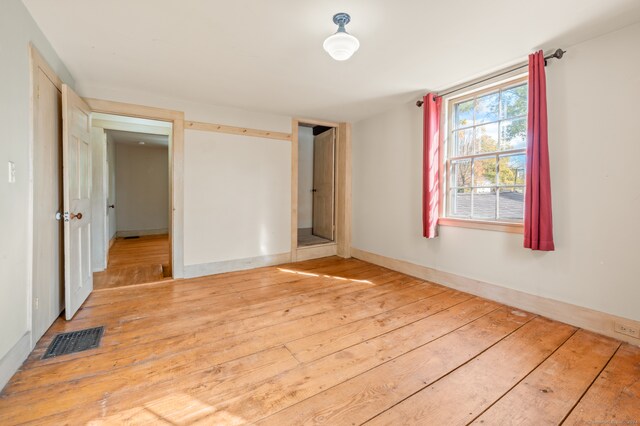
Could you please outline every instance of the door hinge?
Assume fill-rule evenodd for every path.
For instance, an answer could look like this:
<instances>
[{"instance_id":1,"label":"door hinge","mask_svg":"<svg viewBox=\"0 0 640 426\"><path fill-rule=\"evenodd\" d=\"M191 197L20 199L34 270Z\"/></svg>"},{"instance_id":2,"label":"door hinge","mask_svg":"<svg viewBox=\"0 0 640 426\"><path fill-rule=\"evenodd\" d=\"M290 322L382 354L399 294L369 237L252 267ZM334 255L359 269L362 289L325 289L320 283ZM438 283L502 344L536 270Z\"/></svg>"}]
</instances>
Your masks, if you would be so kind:
<instances>
[{"instance_id":1,"label":"door hinge","mask_svg":"<svg viewBox=\"0 0 640 426\"><path fill-rule=\"evenodd\" d=\"M39 99L40 97L40 88L39 84L36 88L36 98Z\"/></svg>"},{"instance_id":2,"label":"door hinge","mask_svg":"<svg viewBox=\"0 0 640 426\"><path fill-rule=\"evenodd\" d=\"M64 220L65 222L69 222L70 218L70 215L68 211L67 211L63 213Z\"/></svg>"},{"instance_id":3,"label":"door hinge","mask_svg":"<svg viewBox=\"0 0 640 426\"><path fill-rule=\"evenodd\" d=\"M35 309L38 310L39 308L39 299L37 296L35 299Z\"/></svg>"}]
</instances>

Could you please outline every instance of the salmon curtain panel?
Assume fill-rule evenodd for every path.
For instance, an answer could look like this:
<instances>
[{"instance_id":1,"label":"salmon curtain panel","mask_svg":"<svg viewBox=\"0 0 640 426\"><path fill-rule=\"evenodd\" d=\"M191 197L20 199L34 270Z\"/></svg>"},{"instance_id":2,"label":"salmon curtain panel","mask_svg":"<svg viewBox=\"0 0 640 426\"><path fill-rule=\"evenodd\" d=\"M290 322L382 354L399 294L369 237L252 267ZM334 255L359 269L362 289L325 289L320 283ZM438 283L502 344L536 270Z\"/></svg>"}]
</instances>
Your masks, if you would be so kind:
<instances>
[{"instance_id":1,"label":"salmon curtain panel","mask_svg":"<svg viewBox=\"0 0 640 426\"><path fill-rule=\"evenodd\" d=\"M548 143L545 64L544 54L541 50L529 56L528 99L527 156L524 226L524 247L534 250L553 251L554 247L552 223L552 208Z\"/></svg>"},{"instance_id":2,"label":"salmon curtain panel","mask_svg":"<svg viewBox=\"0 0 640 426\"><path fill-rule=\"evenodd\" d=\"M423 236L426 238L433 238L437 237L438 233L437 225L439 213L440 194L439 171L439 146L441 105L442 101L440 97L436 97L431 93L424 96L423 103L423 216Z\"/></svg>"}]
</instances>

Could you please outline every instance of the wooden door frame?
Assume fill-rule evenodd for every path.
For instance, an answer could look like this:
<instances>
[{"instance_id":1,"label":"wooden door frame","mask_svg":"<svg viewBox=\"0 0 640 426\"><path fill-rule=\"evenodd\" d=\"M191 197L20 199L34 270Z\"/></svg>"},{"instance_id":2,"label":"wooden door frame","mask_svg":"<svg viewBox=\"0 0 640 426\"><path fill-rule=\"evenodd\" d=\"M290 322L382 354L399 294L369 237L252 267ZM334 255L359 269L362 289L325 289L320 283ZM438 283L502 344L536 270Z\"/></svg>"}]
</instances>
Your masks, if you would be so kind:
<instances>
[{"instance_id":1,"label":"wooden door frame","mask_svg":"<svg viewBox=\"0 0 640 426\"><path fill-rule=\"evenodd\" d=\"M83 98L94 112L163 121L172 123L172 136L169 148L169 173L170 177L169 184L169 219L170 261L173 278L184 278L184 241L183 224L184 198L183 194L184 184L184 112L112 101L89 98Z\"/></svg>"},{"instance_id":2,"label":"wooden door frame","mask_svg":"<svg viewBox=\"0 0 640 426\"><path fill-rule=\"evenodd\" d=\"M39 68L43 72L55 86L61 94L62 92L62 81L50 66L38 50L33 44L29 44L30 76L30 124L28 146L28 164L29 172L27 222L27 298L29 302L27 309L29 337L31 349L35 346L36 342L34 338L34 302L34 269L36 265L34 261L34 246L35 190L35 154L37 115L38 80L37 77ZM60 111L60 121L62 121L62 111ZM62 167L62 158L58 167ZM62 145L62 139L58 141ZM59 238L63 239L62 233ZM60 284L64 285L64 281Z\"/></svg>"},{"instance_id":3,"label":"wooden door frame","mask_svg":"<svg viewBox=\"0 0 640 426\"><path fill-rule=\"evenodd\" d=\"M340 123L313 119L292 118L291 147L291 261L293 262L334 255L346 258L351 257L351 124L344 122ZM336 128L335 153L335 167L336 173L335 186L334 217L335 225L334 242L317 246L298 248L298 150L299 146L298 135L300 123L324 126Z\"/></svg>"}]
</instances>

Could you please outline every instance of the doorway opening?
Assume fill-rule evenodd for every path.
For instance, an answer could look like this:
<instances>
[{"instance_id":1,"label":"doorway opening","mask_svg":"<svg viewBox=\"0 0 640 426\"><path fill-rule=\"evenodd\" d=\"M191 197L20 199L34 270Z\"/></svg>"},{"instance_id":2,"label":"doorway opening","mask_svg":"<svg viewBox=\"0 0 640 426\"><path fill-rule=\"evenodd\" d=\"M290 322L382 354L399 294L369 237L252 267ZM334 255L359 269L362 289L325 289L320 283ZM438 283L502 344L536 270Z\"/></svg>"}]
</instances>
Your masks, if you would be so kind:
<instances>
[{"instance_id":1,"label":"doorway opening","mask_svg":"<svg viewBox=\"0 0 640 426\"><path fill-rule=\"evenodd\" d=\"M294 262L330 256L350 257L351 246L351 127L349 123L342 123L319 120L293 118L292 122L291 169L291 261ZM313 139L313 151L321 151L318 155L314 152L311 161L308 156L306 162L312 165L299 167L300 157L299 153L301 128L310 128ZM306 170L308 179L310 169L313 182L313 169L318 173L322 173L323 177L305 188L299 188L300 173ZM308 233L309 227L311 236L320 237L323 241L314 239L309 245L302 245L298 237L299 231L303 234ZM299 210L301 209L311 213L311 226L308 220L299 225ZM299 197L302 193L303 196L311 194L311 203L303 200L301 205ZM302 138L309 137L309 130L302 130ZM321 159L323 164L314 167ZM332 191L334 196L329 195Z\"/></svg>"},{"instance_id":2,"label":"doorway opening","mask_svg":"<svg viewBox=\"0 0 640 426\"><path fill-rule=\"evenodd\" d=\"M108 114L93 113L91 134L92 154L92 257L94 289L98 290L159 281L172 278L169 231L170 221L170 169L169 158L172 130L172 122L167 122Z\"/></svg>"},{"instance_id":3,"label":"doorway opening","mask_svg":"<svg viewBox=\"0 0 640 426\"><path fill-rule=\"evenodd\" d=\"M184 112L97 99L83 99L59 79L34 46L30 45L31 73L31 118L28 222L29 226L29 311L32 348L63 310L65 319L71 320L94 289L94 273L107 273L110 249L115 245L114 237L118 230L109 219L114 217L117 199L117 151L114 140L127 136L135 138L138 145L156 144L160 135L165 154L162 168L165 174L151 182L165 182L166 186L160 192L164 194L166 205L150 211L166 213L166 223L152 228L157 232L149 232L149 228L133 229L137 235L125 235L121 237L144 237L157 243L155 254L150 254L148 243L141 254L140 246L125 250L121 258L136 258L145 262L154 257L153 263L160 263L160 273L150 278L141 273L122 274L115 287L183 276L183 166ZM110 177L115 192L108 193ZM119 136L111 131L123 132Z\"/></svg>"},{"instance_id":4,"label":"doorway opening","mask_svg":"<svg viewBox=\"0 0 640 426\"><path fill-rule=\"evenodd\" d=\"M298 248L330 244L335 244L336 194L336 128L322 125L310 124L300 122L298 129L298 179L297 244Z\"/></svg>"}]
</instances>

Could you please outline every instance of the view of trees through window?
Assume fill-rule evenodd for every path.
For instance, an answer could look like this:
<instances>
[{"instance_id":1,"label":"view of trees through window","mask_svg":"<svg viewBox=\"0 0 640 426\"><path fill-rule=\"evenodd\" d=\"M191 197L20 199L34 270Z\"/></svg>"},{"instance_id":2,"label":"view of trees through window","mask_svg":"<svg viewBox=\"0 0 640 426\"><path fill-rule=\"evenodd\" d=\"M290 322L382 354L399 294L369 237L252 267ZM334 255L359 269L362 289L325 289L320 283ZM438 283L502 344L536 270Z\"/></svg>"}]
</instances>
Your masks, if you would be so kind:
<instances>
[{"instance_id":1,"label":"view of trees through window","mask_svg":"<svg viewBox=\"0 0 640 426\"><path fill-rule=\"evenodd\" d=\"M528 84L520 82L514 85L502 87L490 92L453 101L449 110L451 115L448 157L449 173L448 188L449 196L447 213L449 217L471 218L473 219L518 221L523 219L526 154L527 106Z\"/></svg>"}]
</instances>

